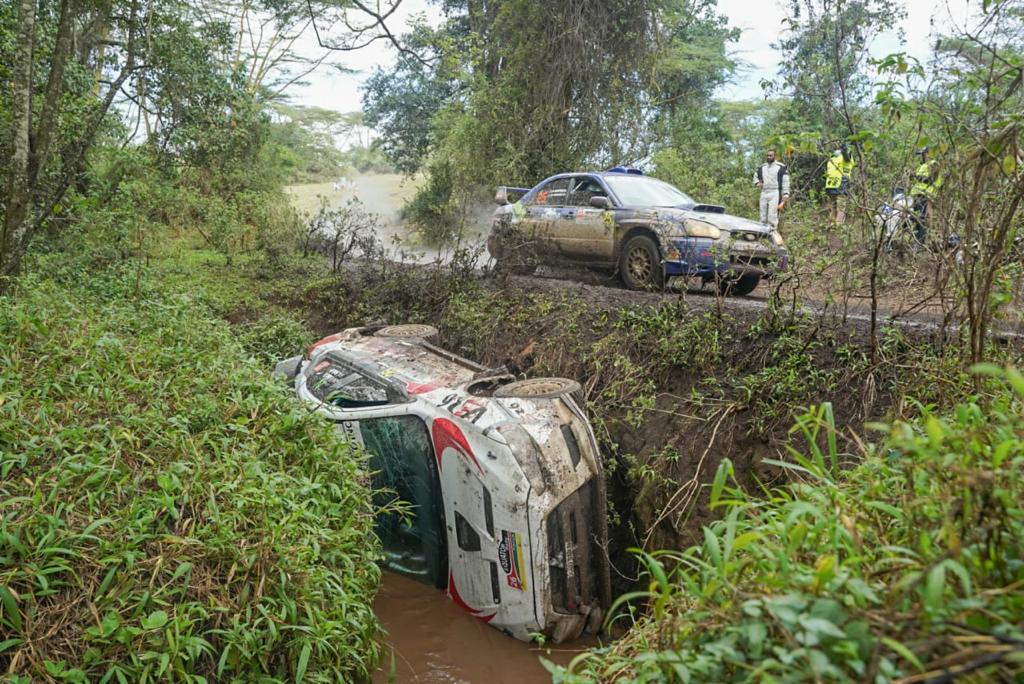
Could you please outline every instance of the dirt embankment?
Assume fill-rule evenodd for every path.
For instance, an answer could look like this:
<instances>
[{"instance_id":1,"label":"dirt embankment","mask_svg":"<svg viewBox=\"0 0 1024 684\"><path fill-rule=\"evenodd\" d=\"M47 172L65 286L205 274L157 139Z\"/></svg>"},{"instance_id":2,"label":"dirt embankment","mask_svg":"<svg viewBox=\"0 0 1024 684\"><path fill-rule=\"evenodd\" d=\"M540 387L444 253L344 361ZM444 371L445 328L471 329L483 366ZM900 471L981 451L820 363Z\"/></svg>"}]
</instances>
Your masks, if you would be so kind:
<instances>
[{"instance_id":1,"label":"dirt embankment","mask_svg":"<svg viewBox=\"0 0 1024 684\"><path fill-rule=\"evenodd\" d=\"M693 293L681 296L631 292L605 286L542 278L498 279L451 267L419 268L374 263L318 278L290 291L281 303L302 314L314 331L325 334L373 320L431 323L440 329L439 344L489 366L507 364L526 376L569 376L580 382L607 461L613 496L614 558L622 559L625 547L677 548L691 541L713 514L706 508L707 489L722 458L730 458L740 479L750 485L777 480L779 473L764 461L786 457L793 420L806 406L832 401L841 447L851 454L866 422L913 410L906 397L943 405L969 391L969 381L960 371L960 359L947 356L930 329L889 327L879 336L879 345L872 355L865 321L843 321L802 308L777 310L757 301L737 302ZM631 569L620 563L625 585L632 576Z\"/></svg>"}]
</instances>

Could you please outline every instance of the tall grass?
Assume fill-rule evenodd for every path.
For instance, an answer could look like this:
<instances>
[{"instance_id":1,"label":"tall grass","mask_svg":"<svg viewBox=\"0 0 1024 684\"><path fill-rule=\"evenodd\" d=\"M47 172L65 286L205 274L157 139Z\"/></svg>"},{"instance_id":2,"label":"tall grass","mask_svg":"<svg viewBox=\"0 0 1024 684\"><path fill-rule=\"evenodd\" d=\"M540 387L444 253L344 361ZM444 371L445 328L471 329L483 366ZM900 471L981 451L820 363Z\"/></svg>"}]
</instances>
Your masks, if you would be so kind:
<instances>
[{"instance_id":1,"label":"tall grass","mask_svg":"<svg viewBox=\"0 0 1024 684\"><path fill-rule=\"evenodd\" d=\"M243 349L229 329L193 297L174 292L150 279L108 271L70 285L26 277L13 297L0 300L0 674L16 681L122 682L283 681L333 682L366 679L379 658L378 625L370 605L379 580L370 496L359 483L364 463L361 454L335 439L330 427L298 406Z\"/></svg>"},{"instance_id":2,"label":"tall grass","mask_svg":"<svg viewBox=\"0 0 1024 684\"><path fill-rule=\"evenodd\" d=\"M1024 376L991 367L979 370L1004 378L993 399L963 403L945 417L924 411L920 420L886 426L880 444L865 447L853 465L838 449L829 405L801 415L794 430L802 434L808 446L776 464L790 472L793 482L786 487L752 495L734 485L732 465L724 460L710 488L711 505L725 511L722 519L704 528L702 542L683 551L638 553L651 581L646 589L621 598L612 619L633 629L611 647L582 654L567 668L556 670L555 681L804 682L1018 682L1024 677Z\"/></svg>"}]
</instances>

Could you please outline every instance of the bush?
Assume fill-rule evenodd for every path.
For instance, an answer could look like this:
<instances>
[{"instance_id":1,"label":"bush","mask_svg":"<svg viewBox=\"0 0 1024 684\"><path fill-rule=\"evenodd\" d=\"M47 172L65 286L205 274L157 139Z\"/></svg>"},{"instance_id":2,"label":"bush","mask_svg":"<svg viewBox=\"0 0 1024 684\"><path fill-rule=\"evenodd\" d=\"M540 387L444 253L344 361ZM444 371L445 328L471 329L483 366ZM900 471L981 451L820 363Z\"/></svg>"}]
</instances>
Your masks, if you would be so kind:
<instances>
[{"instance_id":1,"label":"bush","mask_svg":"<svg viewBox=\"0 0 1024 684\"><path fill-rule=\"evenodd\" d=\"M1019 681L1024 665L1024 490L1024 378L1013 370L1007 374L1014 391L1004 390L984 408L976 402L962 404L945 419L926 413L916 422L892 425L882 443L868 450L859 466L848 467L839 453L828 404L801 417L797 428L808 439L808 455L792 451L792 461L776 463L797 481L762 498L728 485L733 466L724 461L711 488L711 505L726 508L725 518L703 529L704 542L681 552L639 554L648 571L650 588L619 600L646 600L648 611L620 643L582 655L555 676L558 681L773 681L946 681L970 673L973 681Z\"/></svg>"},{"instance_id":2,"label":"bush","mask_svg":"<svg viewBox=\"0 0 1024 684\"><path fill-rule=\"evenodd\" d=\"M227 326L190 298L162 290L152 281L140 290L125 282L119 294L114 279L97 288L67 288L26 278L15 298L0 299L0 577L0 670L20 681L349 681L368 677L379 656L378 626L370 605L379 580L369 492L359 484L365 461L348 445L336 440L331 427L303 409L244 353ZM133 291L143 294L133 302L120 295Z\"/></svg>"}]
</instances>

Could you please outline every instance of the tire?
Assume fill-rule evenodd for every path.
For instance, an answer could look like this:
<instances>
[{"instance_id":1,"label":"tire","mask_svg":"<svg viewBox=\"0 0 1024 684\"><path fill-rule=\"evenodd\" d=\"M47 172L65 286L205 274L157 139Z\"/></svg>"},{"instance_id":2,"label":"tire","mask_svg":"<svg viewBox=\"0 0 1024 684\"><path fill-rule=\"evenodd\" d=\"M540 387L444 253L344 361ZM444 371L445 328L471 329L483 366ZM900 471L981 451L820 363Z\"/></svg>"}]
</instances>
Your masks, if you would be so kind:
<instances>
[{"instance_id":1,"label":"tire","mask_svg":"<svg viewBox=\"0 0 1024 684\"><path fill-rule=\"evenodd\" d=\"M494 391L493 396L500 398L554 398L579 391L581 387L576 381L563 378L534 378L530 379L517 381L500 386Z\"/></svg>"},{"instance_id":2,"label":"tire","mask_svg":"<svg viewBox=\"0 0 1024 684\"><path fill-rule=\"evenodd\" d=\"M657 245L651 238L645 235L637 235L627 240L620 253L619 268L620 275L625 286L632 290L661 290L664 285L664 274Z\"/></svg>"},{"instance_id":3,"label":"tire","mask_svg":"<svg viewBox=\"0 0 1024 684\"><path fill-rule=\"evenodd\" d=\"M737 278L724 278L719 281L719 290L722 295L729 296L744 296L750 294L756 287L760 281L761 277L757 274L744 274Z\"/></svg>"},{"instance_id":4,"label":"tire","mask_svg":"<svg viewBox=\"0 0 1024 684\"><path fill-rule=\"evenodd\" d=\"M424 324L407 324L384 327L373 334L378 337L401 338L409 338L428 339L434 337L438 334L438 330L432 326Z\"/></svg>"}]
</instances>

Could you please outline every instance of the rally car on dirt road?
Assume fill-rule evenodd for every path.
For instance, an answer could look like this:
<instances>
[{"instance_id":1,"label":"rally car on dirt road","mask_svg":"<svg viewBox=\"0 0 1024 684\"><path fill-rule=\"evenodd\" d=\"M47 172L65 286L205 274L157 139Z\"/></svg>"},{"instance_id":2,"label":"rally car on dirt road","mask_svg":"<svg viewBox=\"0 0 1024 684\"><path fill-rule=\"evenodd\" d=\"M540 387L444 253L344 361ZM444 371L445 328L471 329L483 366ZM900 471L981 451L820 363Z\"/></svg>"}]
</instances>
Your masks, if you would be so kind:
<instances>
[{"instance_id":1,"label":"rally car on dirt road","mask_svg":"<svg viewBox=\"0 0 1024 684\"><path fill-rule=\"evenodd\" d=\"M516 381L505 369L487 369L432 345L426 340L437 331L426 325L352 328L325 338L311 346L307 355L281 362L275 372L293 384L296 395L336 424L341 432L367 449L378 504L397 498L409 511L380 513L375 525L385 553L384 566L445 590L450 598L472 616L524 641L541 631L556 642L577 637L588 625L596 631L610 602L605 483L600 454L590 424L571 393L580 388L574 381L554 378Z\"/></svg>"},{"instance_id":2,"label":"rally car on dirt road","mask_svg":"<svg viewBox=\"0 0 1024 684\"><path fill-rule=\"evenodd\" d=\"M660 289L672 278L695 278L716 283L723 293L745 295L752 291L760 280L787 266L788 254L780 234L769 226L725 213L722 206L700 204L673 186L632 169L617 168L601 173L562 173L547 179L531 189L499 186L496 196L497 207L486 246L500 269L529 272L538 264L561 265L573 263L591 267L616 267L625 285L632 289Z\"/></svg>"}]
</instances>

